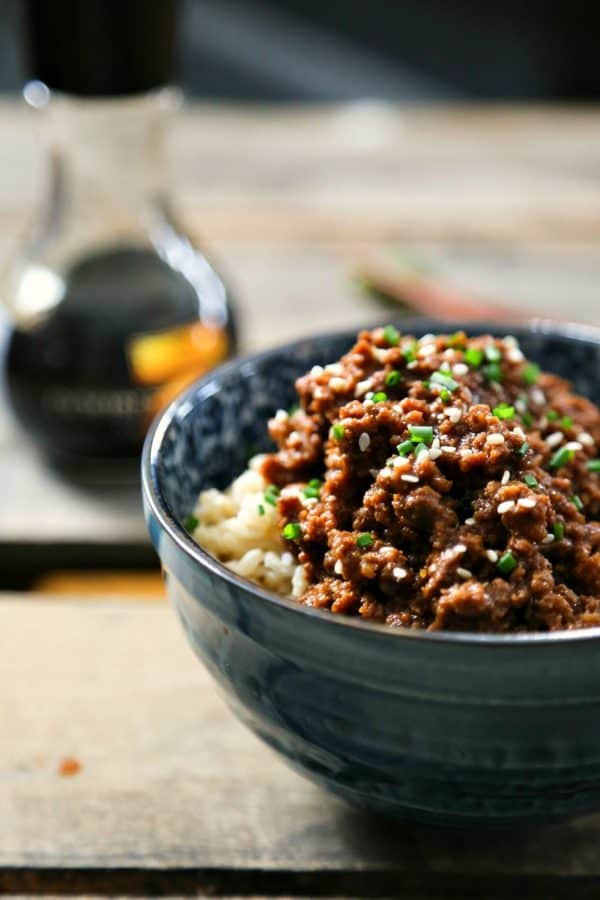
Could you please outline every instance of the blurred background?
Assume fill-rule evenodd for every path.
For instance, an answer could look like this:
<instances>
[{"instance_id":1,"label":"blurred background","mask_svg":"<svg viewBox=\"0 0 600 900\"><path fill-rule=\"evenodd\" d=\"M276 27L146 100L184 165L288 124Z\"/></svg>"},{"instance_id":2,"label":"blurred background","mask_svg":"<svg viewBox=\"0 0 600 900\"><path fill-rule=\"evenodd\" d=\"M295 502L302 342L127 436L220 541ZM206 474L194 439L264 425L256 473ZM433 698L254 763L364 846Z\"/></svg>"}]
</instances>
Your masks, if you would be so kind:
<instances>
[{"instance_id":1,"label":"blurred background","mask_svg":"<svg viewBox=\"0 0 600 900\"><path fill-rule=\"evenodd\" d=\"M337 0L204 0L183 0L178 34L181 85L193 98L250 101L338 101L368 97L408 101L459 99L591 100L600 95L600 68L596 42L600 13L593 4L560 0L550 5L540 0L490 0L484 4L462 0L405 0L399 4L378 0L367 4ZM4 0L0 6L0 91L20 91L25 68L19 34L22 25L20 0Z\"/></svg>"}]
</instances>

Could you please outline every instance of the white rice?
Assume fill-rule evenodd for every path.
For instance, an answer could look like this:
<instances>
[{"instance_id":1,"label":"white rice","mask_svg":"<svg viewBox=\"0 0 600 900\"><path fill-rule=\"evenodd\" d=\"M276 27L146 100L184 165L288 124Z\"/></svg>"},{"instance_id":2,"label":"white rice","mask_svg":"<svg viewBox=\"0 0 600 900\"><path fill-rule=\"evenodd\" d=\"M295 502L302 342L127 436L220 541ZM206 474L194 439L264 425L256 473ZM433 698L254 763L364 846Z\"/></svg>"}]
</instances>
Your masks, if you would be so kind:
<instances>
[{"instance_id":1,"label":"white rice","mask_svg":"<svg viewBox=\"0 0 600 900\"><path fill-rule=\"evenodd\" d=\"M306 589L304 571L286 548L281 536L276 508L265 501L264 494L267 484L258 469L265 456L256 456L249 462L249 466L224 492L213 488L201 492L193 512L199 523L192 536L205 550L218 559L234 572L282 596L300 598ZM259 508L264 509L264 514L260 515Z\"/></svg>"}]
</instances>

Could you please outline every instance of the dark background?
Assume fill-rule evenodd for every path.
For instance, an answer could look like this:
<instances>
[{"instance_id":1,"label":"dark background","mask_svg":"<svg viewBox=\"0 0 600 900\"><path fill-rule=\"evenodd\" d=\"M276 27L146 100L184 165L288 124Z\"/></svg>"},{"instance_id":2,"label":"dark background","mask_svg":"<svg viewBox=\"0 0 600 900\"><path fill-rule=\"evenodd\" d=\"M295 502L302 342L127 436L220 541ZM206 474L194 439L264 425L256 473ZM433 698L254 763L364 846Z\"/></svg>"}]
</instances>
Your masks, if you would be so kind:
<instances>
[{"instance_id":1,"label":"dark background","mask_svg":"<svg viewBox=\"0 0 600 900\"><path fill-rule=\"evenodd\" d=\"M598 4L546 0L458 0L449 3L442 0L363 0L359 3L339 0L182 0L179 33L179 68L182 83L190 95L200 98L279 101L336 100L372 97L403 100L490 99L590 100L600 96L600 9ZM0 91L18 91L26 73L22 54L20 0L0 0Z\"/></svg>"}]
</instances>

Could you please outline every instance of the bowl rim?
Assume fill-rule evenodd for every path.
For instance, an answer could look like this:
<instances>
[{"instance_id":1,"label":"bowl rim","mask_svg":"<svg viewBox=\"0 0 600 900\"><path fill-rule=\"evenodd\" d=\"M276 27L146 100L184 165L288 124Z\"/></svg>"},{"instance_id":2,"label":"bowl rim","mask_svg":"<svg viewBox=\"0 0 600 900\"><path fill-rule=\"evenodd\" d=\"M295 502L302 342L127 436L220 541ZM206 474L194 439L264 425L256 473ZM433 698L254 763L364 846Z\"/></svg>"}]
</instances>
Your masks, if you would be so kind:
<instances>
[{"instance_id":1,"label":"bowl rim","mask_svg":"<svg viewBox=\"0 0 600 900\"><path fill-rule=\"evenodd\" d=\"M237 357L212 370L187 387L155 418L146 435L141 460L142 493L150 511L162 529L176 546L191 561L261 602L266 602L290 614L311 618L334 627L349 628L367 635L379 636L387 640L412 640L453 645L458 644L512 648L519 646L545 647L556 643L591 642L600 640L600 626L579 629L506 634L416 629L370 622L360 618L333 614L328 610L315 609L281 597L236 574L196 543L172 513L162 493L157 474L163 439L172 422L195 395L244 366L259 363L274 355L291 354L299 347L311 342L339 339L348 336L350 340L360 331L379 326L359 325L355 327L315 333L247 355ZM471 322L451 322L421 316L391 319L402 331L444 327L448 330L488 331L519 335L531 334L552 335L576 341L586 341L600 345L600 327L591 325L536 318L516 324L475 320Z\"/></svg>"}]
</instances>

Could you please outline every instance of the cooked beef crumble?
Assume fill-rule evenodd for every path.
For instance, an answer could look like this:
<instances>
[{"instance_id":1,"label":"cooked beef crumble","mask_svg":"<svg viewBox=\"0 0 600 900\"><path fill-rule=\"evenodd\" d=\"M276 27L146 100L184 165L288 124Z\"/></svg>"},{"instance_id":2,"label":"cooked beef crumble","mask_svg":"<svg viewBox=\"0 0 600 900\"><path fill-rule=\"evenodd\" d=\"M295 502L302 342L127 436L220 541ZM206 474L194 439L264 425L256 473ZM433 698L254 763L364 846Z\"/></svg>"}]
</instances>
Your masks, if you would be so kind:
<instances>
[{"instance_id":1,"label":"cooked beef crumble","mask_svg":"<svg viewBox=\"0 0 600 900\"><path fill-rule=\"evenodd\" d=\"M600 411L593 403L572 393L568 383L525 360L514 339L455 335L402 336L390 326L359 334L356 344L338 363L314 368L296 382L301 407L291 415L280 411L268 426L278 451L266 457L262 470L266 480L281 489L277 501L284 538L304 568L307 585L301 603L400 627L495 632L542 631L600 625Z\"/></svg>"}]
</instances>

